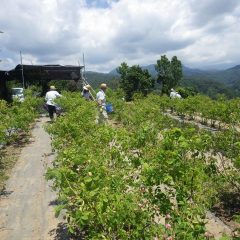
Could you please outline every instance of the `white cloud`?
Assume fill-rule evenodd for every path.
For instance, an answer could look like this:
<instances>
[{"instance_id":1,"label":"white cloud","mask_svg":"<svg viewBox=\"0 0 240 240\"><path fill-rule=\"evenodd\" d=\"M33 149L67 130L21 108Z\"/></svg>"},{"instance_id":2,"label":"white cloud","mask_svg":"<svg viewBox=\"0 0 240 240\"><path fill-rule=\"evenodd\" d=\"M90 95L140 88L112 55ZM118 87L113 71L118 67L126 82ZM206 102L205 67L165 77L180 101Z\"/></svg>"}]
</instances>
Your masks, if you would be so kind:
<instances>
[{"instance_id":1,"label":"white cloud","mask_svg":"<svg viewBox=\"0 0 240 240\"><path fill-rule=\"evenodd\" d=\"M237 45L240 39L238 28L240 17L240 3L235 0L216 0L210 1L204 0L200 1L194 0L150 0L146 1L138 0L101 0L97 1L85 0L2 0L0 11L0 30L5 31L0 36L0 59L7 60L0 63L0 68L11 68L19 63L19 51L23 51L24 63L45 64L53 63L70 64L76 64L84 51L88 70L108 71L125 61L129 64L147 64L154 63L163 53L171 56L176 54L184 63L195 66L212 65L226 62L239 63L240 52Z\"/></svg>"}]
</instances>

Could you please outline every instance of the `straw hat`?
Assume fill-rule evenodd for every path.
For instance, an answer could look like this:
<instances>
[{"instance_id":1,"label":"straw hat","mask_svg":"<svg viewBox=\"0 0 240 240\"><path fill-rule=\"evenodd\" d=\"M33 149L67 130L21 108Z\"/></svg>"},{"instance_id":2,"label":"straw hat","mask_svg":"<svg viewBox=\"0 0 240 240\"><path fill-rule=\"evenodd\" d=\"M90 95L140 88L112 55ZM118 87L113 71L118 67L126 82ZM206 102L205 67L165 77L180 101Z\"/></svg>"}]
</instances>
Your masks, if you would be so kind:
<instances>
[{"instance_id":1,"label":"straw hat","mask_svg":"<svg viewBox=\"0 0 240 240\"><path fill-rule=\"evenodd\" d=\"M56 90L55 86L51 85L53 86L50 86L50 90Z\"/></svg>"},{"instance_id":2,"label":"straw hat","mask_svg":"<svg viewBox=\"0 0 240 240\"><path fill-rule=\"evenodd\" d=\"M101 90L102 89L106 89L107 88L107 84L103 83L100 85Z\"/></svg>"},{"instance_id":3,"label":"straw hat","mask_svg":"<svg viewBox=\"0 0 240 240\"><path fill-rule=\"evenodd\" d=\"M90 90L91 88L91 87L88 83L88 85L83 86L83 90Z\"/></svg>"}]
</instances>

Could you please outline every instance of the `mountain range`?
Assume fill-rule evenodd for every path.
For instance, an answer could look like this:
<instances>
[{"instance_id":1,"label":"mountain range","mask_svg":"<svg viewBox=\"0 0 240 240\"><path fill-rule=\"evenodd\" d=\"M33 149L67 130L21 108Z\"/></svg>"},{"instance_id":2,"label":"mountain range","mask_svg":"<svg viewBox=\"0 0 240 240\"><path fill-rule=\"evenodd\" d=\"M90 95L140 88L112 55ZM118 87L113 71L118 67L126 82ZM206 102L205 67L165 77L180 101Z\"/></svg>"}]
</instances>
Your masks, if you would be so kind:
<instances>
[{"instance_id":1,"label":"mountain range","mask_svg":"<svg viewBox=\"0 0 240 240\"><path fill-rule=\"evenodd\" d=\"M219 70L208 70L196 69L185 66L183 66L183 79L180 85L184 87L194 88L197 91L208 95L214 97L218 94L224 94L228 97L236 97L240 96L240 64L235 66L227 69ZM86 77L89 83L94 87L98 87L101 82L106 82L110 87L114 88L119 85L120 76L114 68L113 70L108 73L90 72L86 71ZM156 72L154 64L151 64L146 66L142 66L142 69L147 69L154 79L157 77L157 72Z\"/></svg>"},{"instance_id":2,"label":"mountain range","mask_svg":"<svg viewBox=\"0 0 240 240\"><path fill-rule=\"evenodd\" d=\"M229 97L240 97L240 65L233 66L235 67L222 70L206 70L192 69L187 67L183 67L183 77L182 86L190 86L196 89L200 92L206 94L210 96L215 96L220 93L220 94L224 94Z\"/></svg>"}]
</instances>

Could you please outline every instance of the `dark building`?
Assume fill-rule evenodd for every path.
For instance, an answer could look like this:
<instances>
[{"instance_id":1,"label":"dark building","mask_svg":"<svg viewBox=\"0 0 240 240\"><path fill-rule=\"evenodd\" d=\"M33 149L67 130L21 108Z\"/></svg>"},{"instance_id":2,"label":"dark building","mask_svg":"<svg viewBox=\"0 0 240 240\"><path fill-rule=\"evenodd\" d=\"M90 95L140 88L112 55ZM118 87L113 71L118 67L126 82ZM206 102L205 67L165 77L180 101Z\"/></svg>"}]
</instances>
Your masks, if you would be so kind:
<instances>
[{"instance_id":1,"label":"dark building","mask_svg":"<svg viewBox=\"0 0 240 240\"><path fill-rule=\"evenodd\" d=\"M84 66L71 66L51 65L17 65L15 69L14 68L15 76L19 79L23 78L22 77L22 69L23 67L24 78L33 80L34 77L37 80L48 80L46 81L55 80L73 80L78 81L82 79L81 71L83 67Z\"/></svg>"},{"instance_id":2,"label":"dark building","mask_svg":"<svg viewBox=\"0 0 240 240\"><path fill-rule=\"evenodd\" d=\"M16 80L22 83L24 77L24 83L25 87L32 85L41 85L43 90L42 93L43 95L45 93L48 86L48 82L52 80L73 80L77 82L80 88L82 84L82 72L83 66L74 66L68 65L64 66L60 65L22 65L18 64L13 70L9 71L0 71L0 99L7 99L7 94L8 96L6 85L6 81Z\"/></svg>"}]
</instances>

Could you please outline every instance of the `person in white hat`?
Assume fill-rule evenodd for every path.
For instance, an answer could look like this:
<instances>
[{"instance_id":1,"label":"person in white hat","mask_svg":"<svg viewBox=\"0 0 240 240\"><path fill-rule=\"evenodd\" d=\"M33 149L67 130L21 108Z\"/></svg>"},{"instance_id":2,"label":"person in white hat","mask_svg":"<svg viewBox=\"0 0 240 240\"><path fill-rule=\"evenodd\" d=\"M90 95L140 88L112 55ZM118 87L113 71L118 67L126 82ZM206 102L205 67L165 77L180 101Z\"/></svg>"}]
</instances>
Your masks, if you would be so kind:
<instances>
[{"instance_id":1,"label":"person in white hat","mask_svg":"<svg viewBox=\"0 0 240 240\"><path fill-rule=\"evenodd\" d=\"M56 103L54 101L57 97L61 97L61 93L60 95L56 90L55 86L50 86L50 89L46 94L45 98L49 114L50 119L53 120L54 118L54 113L56 113Z\"/></svg>"},{"instance_id":2,"label":"person in white hat","mask_svg":"<svg viewBox=\"0 0 240 240\"><path fill-rule=\"evenodd\" d=\"M106 95L105 93L107 89L107 84L103 83L100 85L100 89L96 96L96 100L98 104L99 110L99 115L97 121L99 123L106 123L108 120L108 116L106 110Z\"/></svg>"},{"instance_id":3,"label":"person in white hat","mask_svg":"<svg viewBox=\"0 0 240 240\"><path fill-rule=\"evenodd\" d=\"M91 86L90 85L86 85L83 87L82 96L88 101L93 100L93 99L90 93Z\"/></svg>"}]
</instances>

